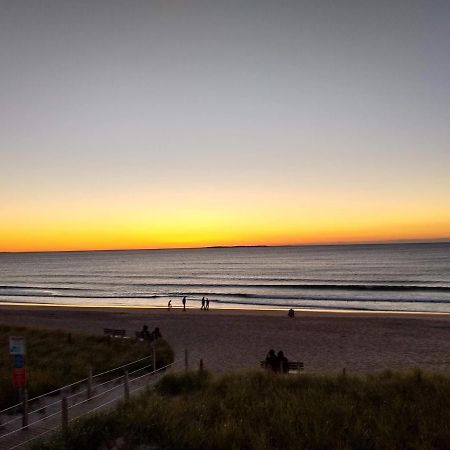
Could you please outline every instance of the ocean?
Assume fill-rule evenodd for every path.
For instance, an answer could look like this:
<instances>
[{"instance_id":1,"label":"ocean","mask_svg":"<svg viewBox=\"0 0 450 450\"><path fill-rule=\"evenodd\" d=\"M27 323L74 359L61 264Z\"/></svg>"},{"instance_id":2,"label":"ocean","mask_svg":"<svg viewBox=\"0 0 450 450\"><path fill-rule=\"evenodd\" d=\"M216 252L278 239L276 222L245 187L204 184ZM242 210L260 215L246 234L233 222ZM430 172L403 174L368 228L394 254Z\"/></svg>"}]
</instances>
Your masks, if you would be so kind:
<instances>
[{"instance_id":1,"label":"ocean","mask_svg":"<svg viewBox=\"0 0 450 450\"><path fill-rule=\"evenodd\" d=\"M420 244L390 244L219 248L163 250L105 251L30 253L0 253L0 303L6 303L93 306L127 306L166 307L170 298L173 306L180 306L182 297L187 295L187 306L199 308L202 296L210 298L210 308L307 309L333 310L450 312L450 243L424 243Z\"/></svg>"}]
</instances>

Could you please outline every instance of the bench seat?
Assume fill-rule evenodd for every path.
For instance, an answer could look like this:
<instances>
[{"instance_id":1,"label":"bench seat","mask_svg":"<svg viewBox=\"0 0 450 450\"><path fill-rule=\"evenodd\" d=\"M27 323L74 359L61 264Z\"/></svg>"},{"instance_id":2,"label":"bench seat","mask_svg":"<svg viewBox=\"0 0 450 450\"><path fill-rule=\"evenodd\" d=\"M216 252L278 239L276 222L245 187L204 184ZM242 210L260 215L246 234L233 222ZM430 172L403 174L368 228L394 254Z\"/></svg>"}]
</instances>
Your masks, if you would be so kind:
<instances>
[{"instance_id":1,"label":"bench seat","mask_svg":"<svg viewBox=\"0 0 450 450\"><path fill-rule=\"evenodd\" d=\"M126 336L126 330L122 329L118 329L104 328L103 330L105 335L107 335L111 337L116 337L125 338Z\"/></svg>"},{"instance_id":2,"label":"bench seat","mask_svg":"<svg viewBox=\"0 0 450 450\"><path fill-rule=\"evenodd\" d=\"M288 372L291 373L302 371L304 370L304 363L299 361L288 361ZM260 361L260 367L265 368L266 366L266 362L264 361Z\"/></svg>"}]
</instances>

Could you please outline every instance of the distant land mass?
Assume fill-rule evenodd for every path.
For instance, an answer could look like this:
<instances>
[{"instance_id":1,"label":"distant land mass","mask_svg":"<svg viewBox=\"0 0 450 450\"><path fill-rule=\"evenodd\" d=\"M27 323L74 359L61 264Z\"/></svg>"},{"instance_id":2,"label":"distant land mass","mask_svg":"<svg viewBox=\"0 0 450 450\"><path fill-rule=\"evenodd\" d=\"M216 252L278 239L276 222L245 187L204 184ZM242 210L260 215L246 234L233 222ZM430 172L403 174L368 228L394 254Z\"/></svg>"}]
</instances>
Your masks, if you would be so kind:
<instances>
[{"instance_id":1,"label":"distant land mass","mask_svg":"<svg viewBox=\"0 0 450 450\"><path fill-rule=\"evenodd\" d=\"M216 245L218 246L213 246L199 247L202 248L211 249L230 248L261 248L274 247L278 247L278 245L270 246L272 245L232 245L228 246L224 245Z\"/></svg>"},{"instance_id":2,"label":"distant land mass","mask_svg":"<svg viewBox=\"0 0 450 450\"><path fill-rule=\"evenodd\" d=\"M231 248L258 248L281 247L295 247L318 246L329 246L374 245L417 244L450 243L450 238L440 238L436 239L407 240L409 239L401 240L370 241L344 242L316 243L302 243L288 244L266 245L221 245L215 246L195 247L190 249L200 248L198 249Z\"/></svg>"},{"instance_id":3,"label":"distant land mass","mask_svg":"<svg viewBox=\"0 0 450 450\"><path fill-rule=\"evenodd\" d=\"M23 251L0 251L0 254L15 253L53 253L101 252L124 251L150 251L189 250L222 249L257 248L296 247L305 247L344 246L373 245L390 245L413 244L443 244L450 243L450 237L427 239L415 239L372 241L335 242L323 243L305 243L283 244L269 245L271 244L247 245L226 245L206 246L192 247L144 248L89 249L69 250L55 250Z\"/></svg>"}]
</instances>

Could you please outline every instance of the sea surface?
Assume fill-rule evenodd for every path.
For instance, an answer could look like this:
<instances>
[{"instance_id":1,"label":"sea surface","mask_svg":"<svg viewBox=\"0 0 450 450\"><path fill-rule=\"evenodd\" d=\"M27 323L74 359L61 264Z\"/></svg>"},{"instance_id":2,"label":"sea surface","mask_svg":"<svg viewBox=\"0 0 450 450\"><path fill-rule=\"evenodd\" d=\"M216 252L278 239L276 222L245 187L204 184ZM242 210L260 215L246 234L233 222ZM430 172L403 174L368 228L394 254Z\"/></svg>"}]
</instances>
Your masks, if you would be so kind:
<instances>
[{"instance_id":1,"label":"sea surface","mask_svg":"<svg viewBox=\"0 0 450 450\"><path fill-rule=\"evenodd\" d=\"M210 298L210 308L305 308L312 309L450 312L450 243L428 243L424 244L392 244L191 249L178 250L100 251L92 252L0 253L0 303L120 306L166 306L170 298L173 306L180 306L182 297L187 295L187 306L199 308L202 296Z\"/></svg>"}]
</instances>

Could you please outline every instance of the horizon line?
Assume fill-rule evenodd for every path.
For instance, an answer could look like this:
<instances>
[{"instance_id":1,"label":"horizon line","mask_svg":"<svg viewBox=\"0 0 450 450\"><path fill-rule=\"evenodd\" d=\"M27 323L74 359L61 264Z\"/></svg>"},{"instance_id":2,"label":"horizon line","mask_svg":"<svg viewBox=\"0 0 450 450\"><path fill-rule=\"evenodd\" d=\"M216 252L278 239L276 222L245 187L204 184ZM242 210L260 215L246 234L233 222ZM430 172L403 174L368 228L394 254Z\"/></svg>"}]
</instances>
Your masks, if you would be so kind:
<instances>
[{"instance_id":1,"label":"horizon line","mask_svg":"<svg viewBox=\"0 0 450 450\"><path fill-rule=\"evenodd\" d=\"M308 243L282 244L251 244L247 245L243 244L231 245L213 245L193 247L165 247L121 248L99 249L60 250L33 250L25 251L21 250L17 251L0 251L0 254L40 253L68 253L91 252L135 251L147 251L190 250L221 249L244 248L269 248L292 247L309 247L332 246L372 245L419 244L442 243L450 243L450 237L441 237L443 238L423 239L403 239L381 240L357 241L343 241Z\"/></svg>"}]
</instances>

